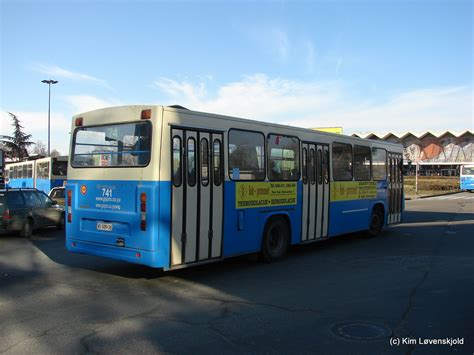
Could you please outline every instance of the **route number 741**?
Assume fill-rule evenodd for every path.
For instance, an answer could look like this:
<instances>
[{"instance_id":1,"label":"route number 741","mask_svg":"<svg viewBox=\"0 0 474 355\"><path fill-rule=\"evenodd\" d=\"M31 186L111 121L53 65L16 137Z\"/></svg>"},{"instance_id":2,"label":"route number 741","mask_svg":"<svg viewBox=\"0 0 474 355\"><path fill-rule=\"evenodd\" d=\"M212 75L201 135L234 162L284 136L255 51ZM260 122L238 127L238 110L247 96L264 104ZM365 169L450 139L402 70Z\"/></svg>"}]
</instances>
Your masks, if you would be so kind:
<instances>
[{"instance_id":1,"label":"route number 741","mask_svg":"<svg viewBox=\"0 0 474 355\"><path fill-rule=\"evenodd\" d=\"M114 191L110 188L102 188L102 197L112 197L112 191Z\"/></svg>"}]
</instances>

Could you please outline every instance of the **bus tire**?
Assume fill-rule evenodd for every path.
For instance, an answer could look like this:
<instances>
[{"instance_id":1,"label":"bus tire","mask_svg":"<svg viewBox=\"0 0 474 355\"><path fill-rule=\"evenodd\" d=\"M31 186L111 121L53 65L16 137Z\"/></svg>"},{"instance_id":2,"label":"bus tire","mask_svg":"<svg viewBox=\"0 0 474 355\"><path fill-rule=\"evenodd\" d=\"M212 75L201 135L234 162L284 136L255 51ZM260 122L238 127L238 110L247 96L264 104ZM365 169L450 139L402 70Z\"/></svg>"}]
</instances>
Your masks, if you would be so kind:
<instances>
[{"instance_id":1,"label":"bus tire","mask_svg":"<svg viewBox=\"0 0 474 355\"><path fill-rule=\"evenodd\" d=\"M27 218L24 223L22 229L20 233L22 237L29 238L31 238L33 230L33 222L31 218Z\"/></svg>"},{"instance_id":2,"label":"bus tire","mask_svg":"<svg viewBox=\"0 0 474 355\"><path fill-rule=\"evenodd\" d=\"M277 260L281 258L285 255L288 248L290 231L289 227L287 222L281 218L271 218L266 224L262 241L262 245L261 256L263 261L267 262L271 262Z\"/></svg>"},{"instance_id":3,"label":"bus tire","mask_svg":"<svg viewBox=\"0 0 474 355\"><path fill-rule=\"evenodd\" d=\"M378 235L383 227L384 223L384 215L383 208L379 206L375 206L372 211L372 213L370 219L369 228L367 232L367 236L370 237L374 237Z\"/></svg>"}]
</instances>

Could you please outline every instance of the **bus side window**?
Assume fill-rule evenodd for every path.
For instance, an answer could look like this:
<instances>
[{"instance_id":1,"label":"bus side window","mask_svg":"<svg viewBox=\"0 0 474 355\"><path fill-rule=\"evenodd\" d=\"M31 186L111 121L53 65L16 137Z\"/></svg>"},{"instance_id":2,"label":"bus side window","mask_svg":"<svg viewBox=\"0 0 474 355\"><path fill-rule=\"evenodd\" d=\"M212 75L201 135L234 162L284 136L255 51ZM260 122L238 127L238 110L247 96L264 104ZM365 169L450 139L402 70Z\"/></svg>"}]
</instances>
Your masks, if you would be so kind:
<instances>
[{"instance_id":1,"label":"bus side window","mask_svg":"<svg viewBox=\"0 0 474 355\"><path fill-rule=\"evenodd\" d=\"M300 175L299 160L300 143L298 138L284 135L269 134L267 138L268 158L268 176L269 180L298 180Z\"/></svg>"},{"instance_id":2,"label":"bus side window","mask_svg":"<svg viewBox=\"0 0 474 355\"><path fill-rule=\"evenodd\" d=\"M195 157L196 147L196 142L194 138L190 137L189 139L188 137L187 150L187 173L188 185L191 186L195 186L196 182L196 161Z\"/></svg>"},{"instance_id":3,"label":"bus side window","mask_svg":"<svg viewBox=\"0 0 474 355\"><path fill-rule=\"evenodd\" d=\"M372 175L374 180L385 180L387 177L386 160L386 156L387 154L385 149L377 148L373 148L372 151Z\"/></svg>"},{"instance_id":4,"label":"bus side window","mask_svg":"<svg viewBox=\"0 0 474 355\"><path fill-rule=\"evenodd\" d=\"M45 167L44 178L46 179L50 179L50 163L49 161L45 163Z\"/></svg>"},{"instance_id":5,"label":"bus side window","mask_svg":"<svg viewBox=\"0 0 474 355\"><path fill-rule=\"evenodd\" d=\"M343 143L334 142L332 146L332 150L333 176L334 180L339 181L351 181L353 178L353 158L352 145Z\"/></svg>"},{"instance_id":6,"label":"bus side window","mask_svg":"<svg viewBox=\"0 0 474 355\"><path fill-rule=\"evenodd\" d=\"M371 152L370 147L362 146L358 145L354 145L354 177L356 181L366 181L371 180L371 173L370 169L371 165Z\"/></svg>"},{"instance_id":7,"label":"bus side window","mask_svg":"<svg viewBox=\"0 0 474 355\"><path fill-rule=\"evenodd\" d=\"M207 186L209 183L209 152L208 141L206 138L202 138L201 141L200 159L201 169L201 181L203 186Z\"/></svg>"},{"instance_id":8,"label":"bus side window","mask_svg":"<svg viewBox=\"0 0 474 355\"><path fill-rule=\"evenodd\" d=\"M214 185L219 186L221 185L222 181L222 158L221 147L221 143L220 141L216 139L213 143L213 175Z\"/></svg>"},{"instance_id":9,"label":"bus side window","mask_svg":"<svg viewBox=\"0 0 474 355\"><path fill-rule=\"evenodd\" d=\"M182 162L181 139L179 136L175 136L174 138L173 136L173 149L172 154L173 158L172 163L172 176L173 184L175 187L179 187L181 185L182 181Z\"/></svg>"},{"instance_id":10,"label":"bus side window","mask_svg":"<svg viewBox=\"0 0 474 355\"><path fill-rule=\"evenodd\" d=\"M265 180L265 142L263 133L258 132L230 129L228 135L228 144L229 152L228 163L229 175L232 180Z\"/></svg>"}]
</instances>

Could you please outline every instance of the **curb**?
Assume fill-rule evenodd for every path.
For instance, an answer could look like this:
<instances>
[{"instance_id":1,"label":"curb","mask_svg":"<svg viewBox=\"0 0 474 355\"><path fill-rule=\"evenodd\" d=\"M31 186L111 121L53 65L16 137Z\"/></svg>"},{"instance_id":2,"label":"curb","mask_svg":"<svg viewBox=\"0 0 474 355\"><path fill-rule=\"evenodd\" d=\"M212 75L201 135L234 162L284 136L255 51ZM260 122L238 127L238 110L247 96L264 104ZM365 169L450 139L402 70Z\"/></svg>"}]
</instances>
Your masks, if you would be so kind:
<instances>
[{"instance_id":1,"label":"curb","mask_svg":"<svg viewBox=\"0 0 474 355\"><path fill-rule=\"evenodd\" d=\"M450 195L462 192L461 190L456 190L458 191L453 191L440 194L430 195L421 196L409 197L405 198L405 201L410 200L414 200L427 198L434 197Z\"/></svg>"}]
</instances>

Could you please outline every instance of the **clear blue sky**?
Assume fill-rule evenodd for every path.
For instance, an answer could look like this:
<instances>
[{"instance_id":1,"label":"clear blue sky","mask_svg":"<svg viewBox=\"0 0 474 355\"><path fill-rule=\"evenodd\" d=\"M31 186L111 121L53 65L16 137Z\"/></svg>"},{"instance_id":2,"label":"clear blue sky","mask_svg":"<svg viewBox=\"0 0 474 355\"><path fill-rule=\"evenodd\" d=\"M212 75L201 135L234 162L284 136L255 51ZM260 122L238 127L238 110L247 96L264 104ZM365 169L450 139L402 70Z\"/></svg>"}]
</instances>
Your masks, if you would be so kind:
<instances>
[{"instance_id":1,"label":"clear blue sky","mask_svg":"<svg viewBox=\"0 0 474 355\"><path fill-rule=\"evenodd\" d=\"M60 81L52 89L53 147L67 153L70 116L74 114L104 106L128 104L181 104L194 109L301 126L343 126L346 133L372 131L473 130L473 1L450 0L440 1L210 1L25 1L1 0L1 108L19 115L36 140L46 141L47 107L47 87L40 80L52 78ZM9 119L3 114L1 134L10 134Z\"/></svg>"}]
</instances>

